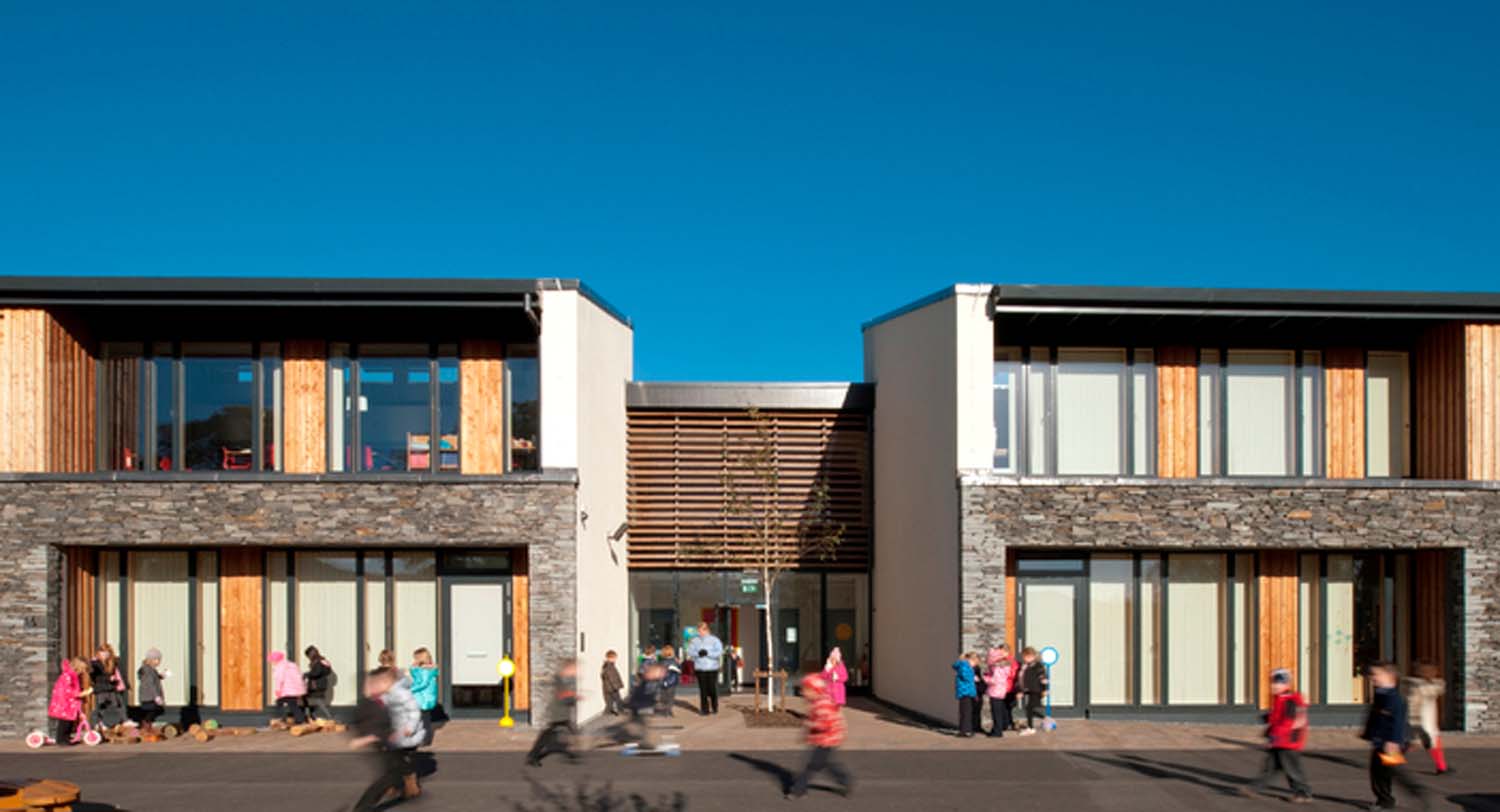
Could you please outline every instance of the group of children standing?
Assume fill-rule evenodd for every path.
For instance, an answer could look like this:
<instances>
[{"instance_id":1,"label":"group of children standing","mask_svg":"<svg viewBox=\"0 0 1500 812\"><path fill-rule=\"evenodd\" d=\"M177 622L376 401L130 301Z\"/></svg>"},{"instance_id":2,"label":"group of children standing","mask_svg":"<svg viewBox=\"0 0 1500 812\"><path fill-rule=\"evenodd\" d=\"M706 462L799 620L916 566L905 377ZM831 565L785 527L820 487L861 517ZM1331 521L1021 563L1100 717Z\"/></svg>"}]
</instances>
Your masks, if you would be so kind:
<instances>
[{"instance_id":1,"label":"group of children standing","mask_svg":"<svg viewBox=\"0 0 1500 812\"><path fill-rule=\"evenodd\" d=\"M1043 714L1043 701L1048 689L1048 675L1034 648L1023 648L1019 662L1014 659L1008 646L1003 644L991 649L983 662L976 652L967 652L952 664L955 674L955 694L958 704L958 736L966 738L982 732L983 703L981 698L986 698L991 709L992 726L987 736L998 738L1014 727L1015 709L1019 706L1025 713L1025 726L1021 728L1020 735L1033 735L1036 731L1036 722Z\"/></svg>"},{"instance_id":2,"label":"group of children standing","mask_svg":"<svg viewBox=\"0 0 1500 812\"><path fill-rule=\"evenodd\" d=\"M149 731L164 710L163 680L172 675L161 667L162 654L155 648L148 649L136 673L139 723L129 718L127 709L129 686L120 672L117 656L112 646L106 643L99 646L91 660L76 656L64 661L53 688L47 711L54 727L53 741L61 745L73 745L76 731L85 717L86 699L92 696L95 700L90 725L103 728L139 725Z\"/></svg>"}]
</instances>

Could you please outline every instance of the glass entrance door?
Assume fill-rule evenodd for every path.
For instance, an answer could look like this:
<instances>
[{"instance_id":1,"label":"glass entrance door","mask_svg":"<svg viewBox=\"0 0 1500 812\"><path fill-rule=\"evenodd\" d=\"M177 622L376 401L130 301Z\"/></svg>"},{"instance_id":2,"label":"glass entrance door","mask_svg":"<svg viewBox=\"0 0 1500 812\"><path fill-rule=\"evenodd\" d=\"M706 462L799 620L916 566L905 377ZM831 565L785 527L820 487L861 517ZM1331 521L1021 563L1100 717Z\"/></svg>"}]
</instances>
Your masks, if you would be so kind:
<instances>
[{"instance_id":1,"label":"glass entrance door","mask_svg":"<svg viewBox=\"0 0 1500 812\"><path fill-rule=\"evenodd\" d=\"M1071 707L1077 704L1080 691L1080 679L1078 635L1078 601L1085 584L1080 577L1046 575L1020 578L1019 625L1020 635L1019 648L1032 647L1040 653L1046 647L1055 648L1059 654L1059 661L1050 669L1050 690L1053 707Z\"/></svg>"}]
</instances>

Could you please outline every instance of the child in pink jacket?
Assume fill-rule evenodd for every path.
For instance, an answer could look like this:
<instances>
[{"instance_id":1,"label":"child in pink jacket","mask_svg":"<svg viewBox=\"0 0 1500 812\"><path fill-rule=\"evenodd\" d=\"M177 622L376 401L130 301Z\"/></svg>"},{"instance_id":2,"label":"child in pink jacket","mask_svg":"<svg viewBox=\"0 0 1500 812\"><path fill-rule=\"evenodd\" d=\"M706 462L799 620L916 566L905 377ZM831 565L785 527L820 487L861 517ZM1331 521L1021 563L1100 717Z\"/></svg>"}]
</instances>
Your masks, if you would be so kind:
<instances>
[{"instance_id":1,"label":"child in pink jacket","mask_svg":"<svg viewBox=\"0 0 1500 812\"><path fill-rule=\"evenodd\" d=\"M279 718L283 719L290 714L297 725L307 722L302 703L306 690L302 674L295 662L289 660L284 652L277 650L271 652L268 659L272 666L272 686Z\"/></svg>"},{"instance_id":2,"label":"child in pink jacket","mask_svg":"<svg viewBox=\"0 0 1500 812\"><path fill-rule=\"evenodd\" d=\"M82 678L88 669L88 664L81 657L75 657L63 662L61 671L54 685L48 708L49 717L55 721L55 734L53 738L57 744L66 746L73 744L72 740L75 727L82 716L82 701L93 689L82 689Z\"/></svg>"},{"instance_id":3,"label":"child in pink jacket","mask_svg":"<svg viewBox=\"0 0 1500 812\"><path fill-rule=\"evenodd\" d=\"M987 657L988 671L986 679L986 694L989 699L993 723L989 736L997 738L1003 737L1003 732L1012 726L1011 695L1013 694L1016 668L1008 646L1002 645L990 650Z\"/></svg>"}]
</instances>

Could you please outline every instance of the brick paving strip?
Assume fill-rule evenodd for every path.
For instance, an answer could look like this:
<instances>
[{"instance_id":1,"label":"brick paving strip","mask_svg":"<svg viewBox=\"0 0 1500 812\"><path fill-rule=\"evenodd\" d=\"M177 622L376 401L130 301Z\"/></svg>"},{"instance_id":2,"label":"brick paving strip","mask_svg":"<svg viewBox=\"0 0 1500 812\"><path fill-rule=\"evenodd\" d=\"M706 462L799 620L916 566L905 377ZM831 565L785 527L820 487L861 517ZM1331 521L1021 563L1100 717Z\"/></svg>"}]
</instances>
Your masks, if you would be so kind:
<instances>
[{"instance_id":1,"label":"brick paving strip","mask_svg":"<svg viewBox=\"0 0 1500 812\"><path fill-rule=\"evenodd\" d=\"M1243 749L1261 744L1259 724L1198 724L1061 719L1055 732L1026 737L1010 734L999 740L980 736L958 740L950 730L935 729L875 702L855 697L845 714L848 726L847 751L1187 751ZM730 697L719 716L705 718L681 705L674 716L651 720L659 738L680 744L685 752L759 752L794 751L803 747L800 729L748 728L738 708L749 704L749 697ZM322 733L295 738L283 732L263 731L254 735L222 736L203 744L186 737L155 744L103 745L94 750L117 757L126 753L339 753L347 751L348 734ZM493 720L455 720L440 730L431 750L435 753L523 752L530 747L537 731L523 727L503 731ZM1314 728L1309 742L1310 751L1357 751L1365 747L1352 728ZM1446 732L1444 747L1500 749L1500 736ZM0 753L28 752L20 740L0 742ZM608 720L592 720L585 728L591 734L600 733ZM599 736L590 735L585 747L609 747ZM793 699L791 709L800 710L799 700Z\"/></svg>"}]
</instances>

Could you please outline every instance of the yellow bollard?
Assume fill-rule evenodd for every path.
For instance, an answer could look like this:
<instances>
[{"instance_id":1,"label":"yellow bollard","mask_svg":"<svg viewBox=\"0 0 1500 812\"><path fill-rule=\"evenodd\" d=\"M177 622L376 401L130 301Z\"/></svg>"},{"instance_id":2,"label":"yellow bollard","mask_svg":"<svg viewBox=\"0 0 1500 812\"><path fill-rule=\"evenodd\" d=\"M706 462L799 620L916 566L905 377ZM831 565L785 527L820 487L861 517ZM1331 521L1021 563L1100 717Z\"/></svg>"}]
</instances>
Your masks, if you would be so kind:
<instances>
[{"instance_id":1,"label":"yellow bollard","mask_svg":"<svg viewBox=\"0 0 1500 812\"><path fill-rule=\"evenodd\" d=\"M511 709L510 690L511 680L516 671L516 666L513 660L506 656L501 659L497 665L497 671L502 679L503 704L504 712L503 718L499 720L498 725L502 728L511 728L515 725L510 713Z\"/></svg>"}]
</instances>

